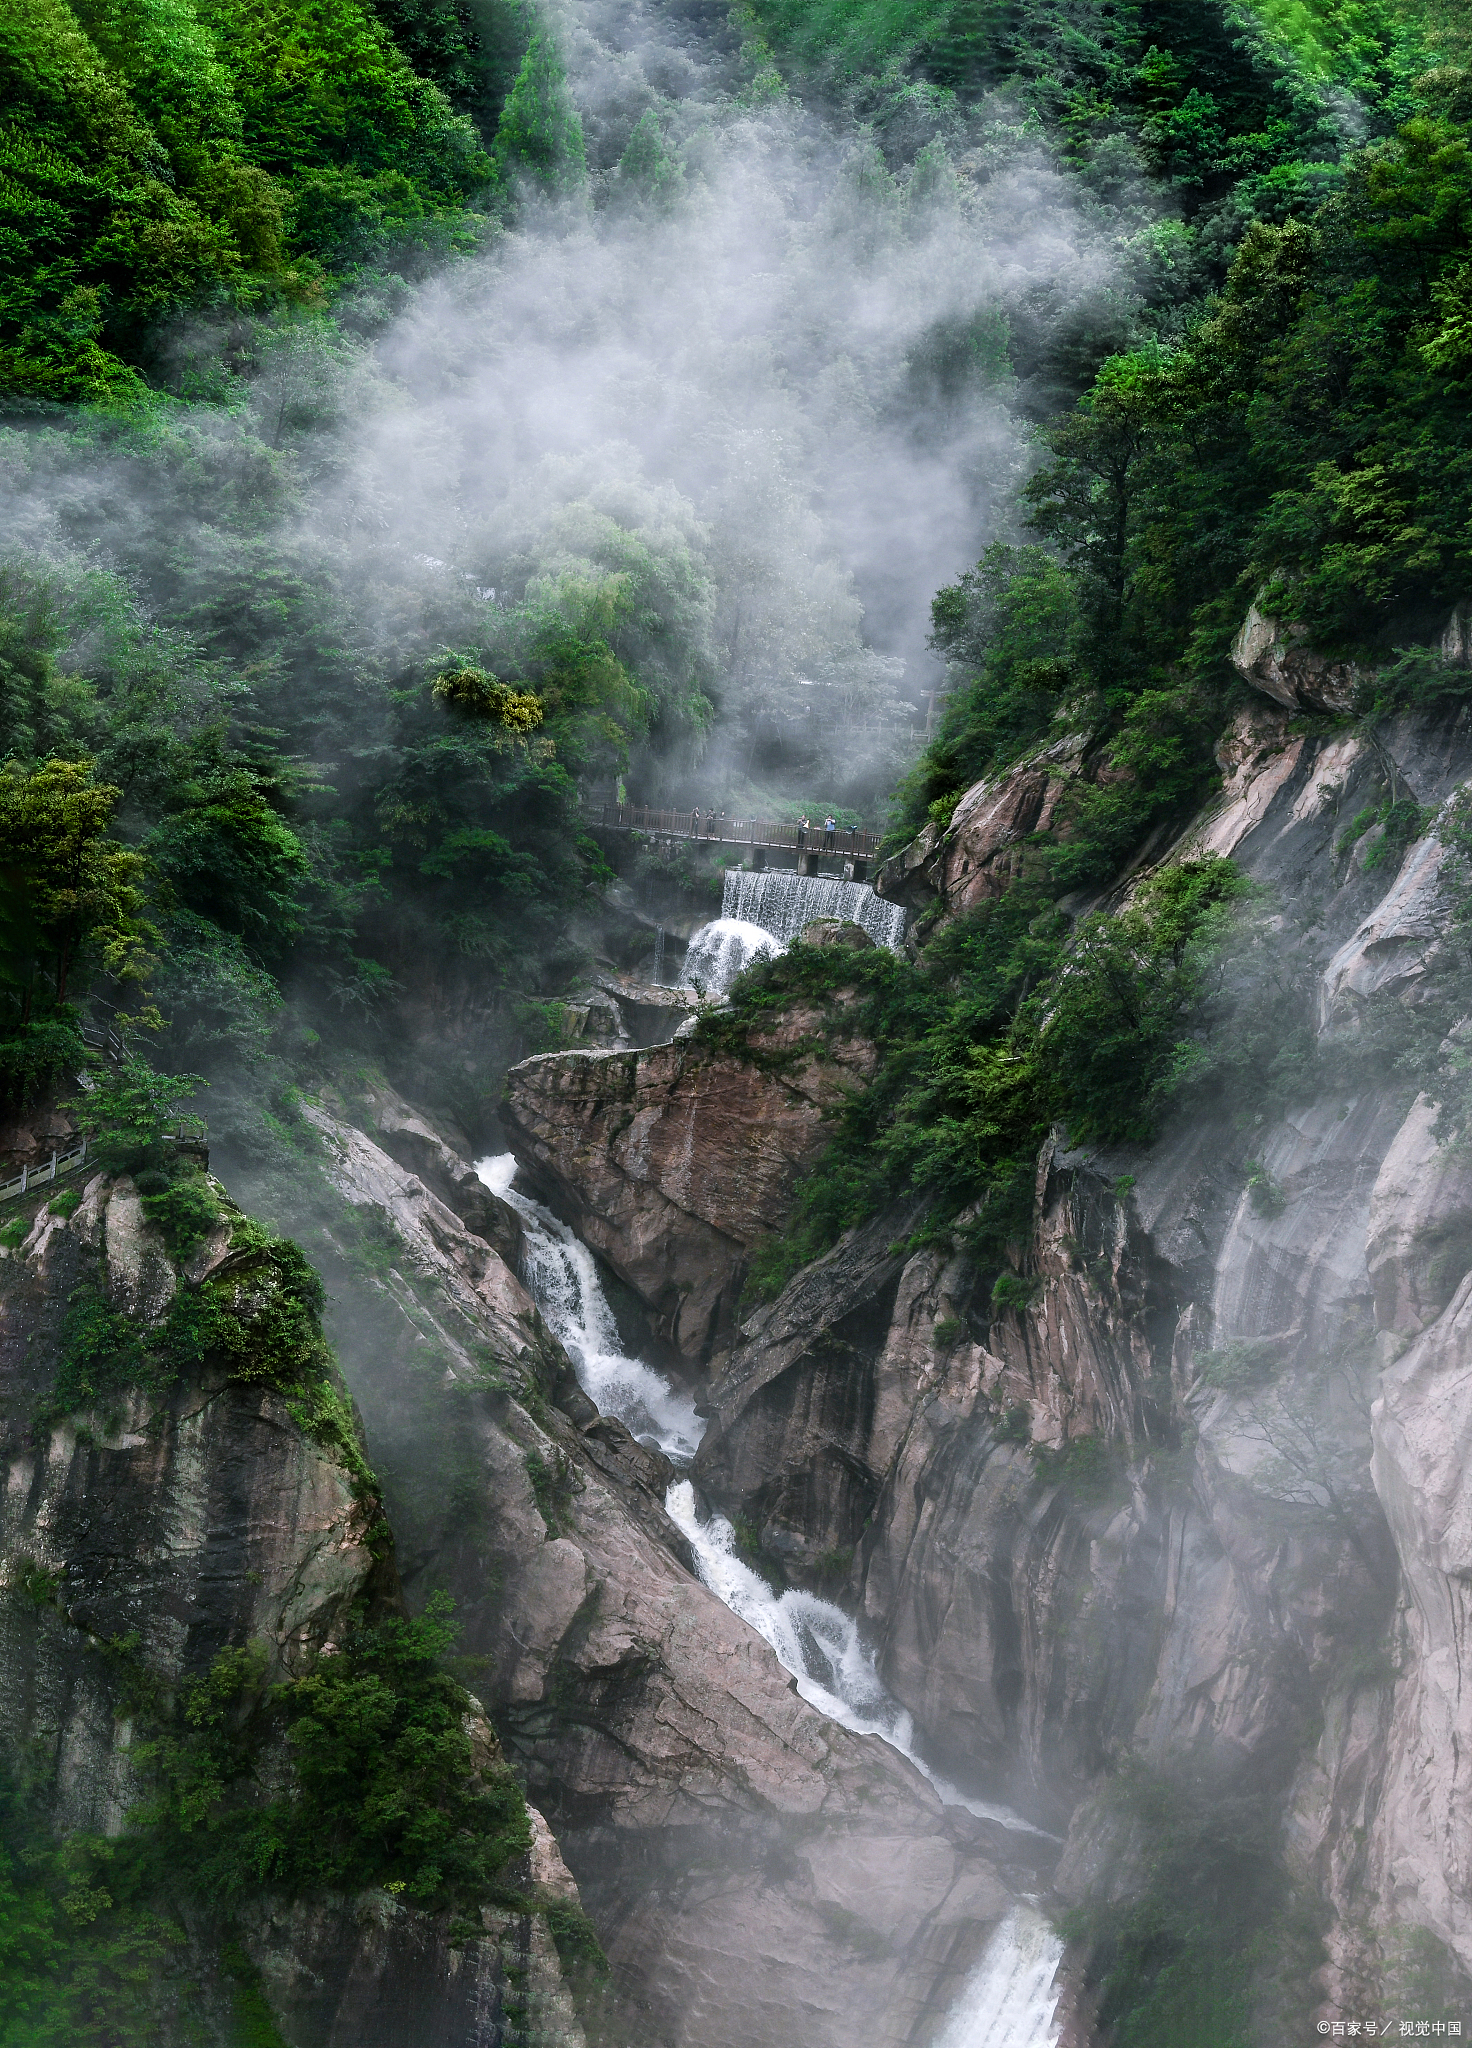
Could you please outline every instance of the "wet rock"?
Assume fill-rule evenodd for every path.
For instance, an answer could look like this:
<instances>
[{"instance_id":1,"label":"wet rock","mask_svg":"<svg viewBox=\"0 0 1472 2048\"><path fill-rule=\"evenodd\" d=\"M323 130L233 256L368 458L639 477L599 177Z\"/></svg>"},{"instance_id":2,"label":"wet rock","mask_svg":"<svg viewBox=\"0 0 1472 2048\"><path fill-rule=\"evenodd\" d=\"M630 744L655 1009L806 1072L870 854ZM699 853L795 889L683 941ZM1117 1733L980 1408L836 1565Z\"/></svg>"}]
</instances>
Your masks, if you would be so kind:
<instances>
[{"instance_id":1,"label":"wet rock","mask_svg":"<svg viewBox=\"0 0 1472 2048\"><path fill-rule=\"evenodd\" d=\"M388 1087L378 1082L366 1090L363 1098L375 1139L392 1160L416 1176L476 1235L493 1244L514 1270L519 1262L522 1245L522 1222L513 1208L491 1192L480 1179L472 1163L455 1150L431 1120Z\"/></svg>"},{"instance_id":2,"label":"wet rock","mask_svg":"<svg viewBox=\"0 0 1472 2048\"><path fill-rule=\"evenodd\" d=\"M251 1905L239 1917L239 1941L256 1967L287 2048L395 2048L407 2041L458 2048L502 2048L511 2006L537 2042L549 2048L585 2048L585 2037L567 1993L546 1923L537 1916L487 1912L483 1938L452 1938L447 1924L407 1909L384 1892L361 1896Z\"/></svg>"},{"instance_id":3,"label":"wet rock","mask_svg":"<svg viewBox=\"0 0 1472 2048\"><path fill-rule=\"evenodd\" d=\"M1044 765L1037 765L1008 774L995 783L981 783L968 790L957 805L939 853L937 880L942 903L949 914L960 914L1003 895L1018 871L1020 843L1035 831L1046 831L1063 784Z\"/></svg>"},{"instance_id":4,"label":"wet rock","mask_svg":"<svg viewBox=\"0 0 1472 2048\"><path fill-rule=\"evenodd\" d=\"M867 931L860 925L851 921L833 918L816 919L804 926L799 936L802 943L812 946L843 947L858 951L873 949L875 942Z\"/></svg>"},{"instance_id":5,"label":"wet rock","mask_svg":"<svg viewBox=\"0 0 1472 2048\"><path fill-rule=\"evenodd\" d=\"M692 1039L638 1053L544 1055L524 1062L508 1075L507 1126L526 1172L581 1235L637 1293L671 1347L688 1367L700 1366L734 1323L749 1250L785 1224L795 1177L825 1140L824 1114L873 1071L873 1046L831 1033L832 1013L798 1004L772 1029L752 1035L748 1057L715 1050Z\"/></svg>"},{"instance_id":6,"label":"wet rock","mask_svg":"<svg viewBox=\"0 0 1472 2048\"><path fill-rule=\"evenodd\" d=\"M838 1553L852 1550L875 1504L888 1462L875 1448L876 1367L905 1256L902 1246L914 1212L898 1212L877 1219L800 1273L774 1304L751 1315L710 1386L711 1421L697 1460L696 1475L710 1498L758 1527L764 1550L781 1558L795 1577L814 1583Z\"/></svg>"},{"instance_id":7,"label":"wet rock","mask_svg":"<svg viewBox=\"0 0 1472 2048\"><path fill-rule=\"evenodd\" d=\"M1464 1968L1472 1967L1472 1762L1466 1739L1466 1700L1469 1681L1469 1589L1472 1579L1472 1281L1468 1275L1439 1319L1386 1371L1374 1423L1374 1481L1393 1533L1407 1595L1383 1797L1371 1850L1376 1892L1385 1914L1427 1927L1461 1959Z\"/></svg>"},{"instance_id":8,"label":"wet rock","mask_svg":"<svg viewBox=\"0 0 1472 2048\"><path fill-rule=\"evenodd\" d=\"M916 838L882 863L875 871L873 885L876 895L909 908L928 908L935 899L936 883L932 865L945 828L933 821L926 824Z\"/></svg>"},{"instance_id":9,"label":"wet rock","mask_svg":"<svg viewBox=\"0 0 1472 2048\"><path fill-rule=\"evenodd\" d=\"M1070 734L1003 775L978 782L963 793L945 828L931 821L914 841L879 867L873 887L879 896L917 908L939 908L945 916L957 916L1005 893L1020 867L1022 843L1033 833L1049 831L1068 781L1083 769L1086 736Z\"/></svg>"},{"instance_id":10,"label":"wet rock","mask_svg":"<svg viewBox=\"0 0 1472 2048\"><path fill-rule=\"evenodd\" d=\"M627 1434L606 1419L583 1430L553 1409L507 1397L525 1369L526 1319L505 1313L518 1285L509 1273L489 1284L434 1202L360 1133L328 1132L343 1192L388 1208L405 1241L402 1263L433 1290L393 1302L403 1319L404 1343L395 1362L359 1360L356 1387L399 1509L412 1586L449 1585L464 1627L461 1650L486 1668L483 1695L574 1876L652 2048L790 2048L793 2011L803 2013L803 2048L845 2048L857 2037L895 2048L932 2033L1011 1895L984 1846L955 1832L927 1783L882 1742L848 1733L803 1702L763 1641L689 1574L684 1540L654 1497L669 1471L635 1471ZM426 1311L455 1342L440 1353L458 1393L433 1409L438 1427L427 1448L420 1337ZM487 1384L487 1360L503 1381Z\"/></svg>"}]
</instances>

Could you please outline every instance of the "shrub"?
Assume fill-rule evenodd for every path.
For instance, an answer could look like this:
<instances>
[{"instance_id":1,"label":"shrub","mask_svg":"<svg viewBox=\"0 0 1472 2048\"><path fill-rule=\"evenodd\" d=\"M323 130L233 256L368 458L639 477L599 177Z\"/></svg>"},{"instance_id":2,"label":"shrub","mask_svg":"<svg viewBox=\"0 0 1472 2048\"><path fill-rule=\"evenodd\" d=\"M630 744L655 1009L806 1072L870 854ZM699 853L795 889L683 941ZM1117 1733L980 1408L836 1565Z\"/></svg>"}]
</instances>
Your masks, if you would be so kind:
<instances>
[{"instance_id":1,"label":"shrub","mask_svg":"<svg viewBox=\"0 0 1472 2048\"><path fill-rule=\"evenodd\" d=\"M1031 1437L1031 1417L1029 1408L1024 1402L1006 1407L993 1429L994 1441L1001 1443L1027 1444Z\"/></svg>"},{"instance_id":2,"label":"shrub","mask_svg":"<svg viewBox=\"0 0 1472 2048\"><path fill-rule=\"evenodd\" d=\"M89 1057L74 1014L69 1011L19 1024L0 1041L0 1101L21 1109L43 1100L60 1082L85 1070Z\"/></svg>"},{"instance_id":3,"label":"shrub","mask_svg":"<svg viewBox=\"0 0 1472 2048\"><path fill-rule=\"evenodd\" d=\"M994 1282L991 1294L992 1305L998 1311L1004 1313L1012 1309L1020 1310L1028 1305L1038 1294L1040 1283L1037 1279L1028 1279L1010 1272L1003 1272Z\"/></svg>"},{"instance_id":4,"label":"shrub","mask_svg":"<svg viewBox=\"0 0 1472 2048\"><path fill-rule=\"evenodd\" d=\"M1072 1439L1060 1450L1055 1451L1039 1446L1032 1453L1040 1478L1062 1487L1082 1506L1089 1508L1103 1505L1126 1490L1123 1448L1095 1436L1080 1436Z\"/></svg>"},{"instance_id":5,"label":"shrub","mask_svg":"<svg viewBox=\"0 0 1472 2048\"><path fill-rule=\"evenodd\" d=\"M1093 1903L1065 1917L1064 1933L1091 1944L1090 1974L1099 1982L1098 2023L1117 2048L1251 2048L1256 2041L1279 2035L1256 2029L1262 2006L1284 2006L1279 2016L1290 2022L1308 2018L1302 2006L1321 1952L1315 1928L1296 1905L1278 1856L1279 1820L1267 1798L1227 1794L1218 1788L1156 1774L1132 1759L1118 1774L1104 1797L1137 1853L1131 1860L1140 1873L1133 1898Z\"/></svg>"},{"instance_id":6,"label":"shrub","mask_svg":"<svg viewBox=\"0 0 1472 2048\"><path fill-rule=\"evenodd\" d=\"M160 1228L171 1251L183 1258L208 1236L222 1216L221 1204L204 1172L190 1162L176 1162L172 1173L147 1168L136 1180L146 1216Z\"/></svg>"},{"instance_id":7,"label":"shrub","mask_svg":"<svg viewBox=\"0 0 1472 2048\"><path fill-rule=\"evenodd\" d=\"M1267 1384L1281 1367L1282 1354L1279 1346L1270 1340L1232 1341L1218 1349L1195 1354L1195 1361L1199 1381L1204 1385L1235 1393Z\"/></svg>"},{"instance_id":8,"label":"shrub","mask_svg":"<svg viewBox=\"0 0 1472 2048\"><path fill-rule=\"evenodd\" d=\"M229 1904L264 1887L299 1894L390 1885L418 1905L473 1907L497 1896L501 1870L531 1846L524 1803L508 1768L500 1760L477 1768L465 1722L470 1697L440 1664L457 1637L448 1595L436 1594L421 1618L354 1622L336 1653L319 1657L306 1674L261 1691L259 1659L248 1649L225 1650L185 1695L183 1713L154 1736L139 1760L156 1789L144 1812L143 1857L156 1881ZM291 1788L263 1804L255 1791L255 1760L266 1741L284 1736L293 1764Z\"/></svg>"},{"instance_id":9,"label":"shrub","mask_svg":"<svg viewBox=\"0 0 1472 2048\"><path fill-rule=\"evenodd\" d=\"M0 1949L5 1985L4 2039L18 2044L105 2041L119 2048L150 2048L171 2034L166 1967L185 1941L184 1918L197 1941L244 1901L266 1892L297 1897L385 1888L427 1910L450 1909L470 1920L482 1905L530 1906L506 1885L506 1868L532 1844L525 1803L508 1768L494 1752L477 1757L465 1724L473 1702L443 1665L457 1632L443 1593L416 1619L355 1617L335 1654L324 1655L298 1677L268 1687L260 1649L229 1647L172 1700L138 1659L136 1638L105 1647L120 1703L135 1723L133 1759L148 1790L114 1841L78 1835L51 1847L39 1789L0 1769ZM221 1948L240 2039L268 2048L279 2040L255 1974L226 1937ZM547 1907L552 1934L574 1970L594 1980L607 1972L606 1959L577 1908Z\"/></svg>"}]
</instances>

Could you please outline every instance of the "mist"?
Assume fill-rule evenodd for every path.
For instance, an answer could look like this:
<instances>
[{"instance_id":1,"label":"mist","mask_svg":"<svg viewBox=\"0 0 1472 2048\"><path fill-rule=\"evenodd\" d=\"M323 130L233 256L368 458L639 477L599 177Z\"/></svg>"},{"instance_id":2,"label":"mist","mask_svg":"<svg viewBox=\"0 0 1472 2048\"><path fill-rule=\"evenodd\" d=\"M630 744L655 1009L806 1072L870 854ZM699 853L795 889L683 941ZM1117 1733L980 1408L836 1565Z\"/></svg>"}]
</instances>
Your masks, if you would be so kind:
<instances>
[{"instance_id":1,"label":"mist","mask_svg":"<svg viewBox=\"0 0 1472 2048\"><path fill-rule=\"evenodd\" d=\"M190 428L277 545L336 581L360 654L386 667L494 639L498 610L532 596L574 614L616 597L658 713L635 791L649 801L709 793L753 805L796 749L798 787L851 793L873 811L914 750L941 667L926 646L932 595L1011 529L1053 358L1079 326L1113 330L1137 296L1116 210L1104 209L1003 106L985 106L967 120L926 100L887 160L872 132L841 116L821 120L772 86L752 89L728 31L665 9L563 8L556 28L588 142L588 186L556 206L524 192L515 227L409 290L391 319L371 293L332 330L310 320L241 330L217 410L192 406ZM209 562L213 507L107 446L32 449L3 519L8 541L132 573L148 557ZM660 176L637 178L622 161L635 128L651 111L663 138ZM220 360L220 332L207 324L173 338L176 364Z\"/></svg>"},{"instance_id":2,"label":"mist","mask_svg":"<svg viewBox=\"0 0 1472 2048\"><path fill-rule=\"evenodd\" d=\"M893 174L869 134L828 130L784 98L753 109L731 102L678 42L659 40L648 12L625 24L635 47L612 50L591 7L563 18L573 87L607 168L594 174L598 211L583 200L531 213L485 257L435 281L385 337L378 354L393 395L345 428L342 479L320 516L350 552L389 528L399 549L445 562L478 587L521 591L531 577L618 574L631 541L683 595L687 687L704 686L719 710L705 775L736 769L734 726L757 710L778 711L805 682L839 684L847 718L913 705L939 678L926 644L931 596L1007 526L1029 448L1008 346L1015 320L1046 305L1057 316L1107 292L1116 268L1104 238L1084 220L1064 178L1025 137L953 156L938 144ZM655 106L682 172L676 188L650 197L628 189L616 160L648 107ZM682 77L690 90L660 99L654 80Z\"/></svg>"}]
</instances>

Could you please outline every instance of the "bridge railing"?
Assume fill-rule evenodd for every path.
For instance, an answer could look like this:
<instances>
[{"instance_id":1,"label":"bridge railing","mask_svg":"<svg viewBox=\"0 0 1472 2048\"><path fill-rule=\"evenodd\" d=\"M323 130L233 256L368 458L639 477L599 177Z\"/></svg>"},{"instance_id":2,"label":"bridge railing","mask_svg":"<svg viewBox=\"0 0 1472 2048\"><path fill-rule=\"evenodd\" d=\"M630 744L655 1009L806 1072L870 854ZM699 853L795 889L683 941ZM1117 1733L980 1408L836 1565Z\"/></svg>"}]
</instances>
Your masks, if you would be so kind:
<instances>
[{"instance_id":1,"label":"bridge railing","mask_svg":"<svg viewBox=\"0 0 1472 2048\"><path fill-rule=\"evenodd\" d=\"M23 1167L18 1177L0 1183L0 1202L26 1194L38 1188L55 1182L59 1175L70 1172L85 1163L89 1143L84 1137L77 1146L64 1152L53 1150L49 1163L35 1168Z\"/></svg>"},{"instance_id":2,"label":"bridge railing","mask_svg":"<svg viewBox=\"0 0 1472 2048\"><path fill-rule=\"evenodd\" d=\"M54 1150L49 1161L37 1167L23 1167L18 1175L0 1183L0 1202L25 1195L53 1183L63 1174L69 1174L85 1164L89 1157L89 1140L85 1138L66 1151ZM164 1133L164 1140L179 1149L207 1155L207 1128L200 1118L200 1130Z\"/></svg>"},{"instance_id":3,"label":"bridge railing","mask_svg":"<svg viewBox=\"0 0 1472 2048\"><path fill-rule=\"evenodd\" d=\"M862 828L836 827L830 835L819 822L804 829L795 824L743 819L707 818L703 812L660 810L647 807L606 803L595 807L590 820L611 829L626 829L714 843L837 853L872 857L881 843L882 834Z\"/></svg>"}]
</instances>

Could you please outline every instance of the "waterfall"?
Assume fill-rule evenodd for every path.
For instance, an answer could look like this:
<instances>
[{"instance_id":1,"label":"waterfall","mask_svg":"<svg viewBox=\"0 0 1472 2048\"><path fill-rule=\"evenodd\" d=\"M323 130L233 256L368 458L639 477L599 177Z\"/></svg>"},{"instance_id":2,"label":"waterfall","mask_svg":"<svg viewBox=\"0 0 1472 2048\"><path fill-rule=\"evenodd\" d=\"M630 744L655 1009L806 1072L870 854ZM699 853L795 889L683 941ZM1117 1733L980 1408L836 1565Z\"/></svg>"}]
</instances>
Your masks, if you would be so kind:
<instances>
[{"instance_id":1,"label":"waterfall","mask_svg":"<svg viewBox=\"0 0 1472 2048\"><path fill-rule=\"evenodd\" d=\"M1064 1946L1046 1919L1033 1907L1021 1903L1000 1922L934 2048L1050 2048L1058 2037L1055 2016L1059 1993L1053 1984Z\"/></svg>"},{"instance_id":2,"label":"waterfall","mask_svg":"<svg viewBox=\"0 0 1472 2048\"><path fill-rule=\"evenodd\" d=\"M483 1183L516 1210L524 1225L524 1277L548 1325L567 1351L583 1389L601 1412L618 1417L638 1439L657 1448L679 1465L692 1460L705 1427L690 1398L676 1391L661 1374L625 1354L619 1342L616 1321L599 1280L593 1255L566 1225L512 1185L517 1163L512 1154L478 1160L475 1170Z\"/></svg>"},{"instance_id":3,"label":"waterfall","mask_svg":"<svg viewBox=\"0 0 1472 2048\"><path fill-rule=\"evenodd\" d=\"M833 1603L797 1589L778 1595L737 1555L733 1525L718 1513L700 1521L690 1480L677 1480L668 1491L665 1510L690 1541L702 1583L765 1640L808 1704L854 1733L879 1736L906 1757L932 1785L942 1801L1015 1830L1043 1834L1015 1812L963 1793L931 1768L915 1748L912 1716L887 1692L855 1621ZM513 1185L517 1161L508 1153L478 1160L475 1171L486 1186L517 1210L525 1229L524 1276L545 1319L572 1357L580 1384L599 1409L619 1417L641 1441L655 1445L679 1465L692 1460L705 1427L690 1398L676 1391L660 1373L623 1353L592 1254L566 1225ZM934 2048L1052 2048L1057 1994L1051 1987L1063 1946L1041 1913L1021 1903L1000 1922L950 2015Z\"/></svg>"},{"instance_id":4,"label":"waterfall","mask_svg":"<svg viewBox=\"0 0 1472 2048\"><path fill-rule=\"evenodd\" d=\"M834 918L859 923L877 943L896 951L904 940L906 909L878 898L869 884L778 870L758 872L730 868L726 871L721 918L742 920L760 927L787 945L797 936L805 925L815 919Z\"/></svg>"},{"instance_id":5,"label":"waterfall","mask_svg":"<svg viewBox=\"0 0 1472 2048\"><path fill-rule=\"evenodd\" d=\"M832 1719L857 1733L878 1735L908 1759L934 1787L943 1802L1020 1831L1044 1835L1011 1809L966 1795L932 1769L916 1751L912 1716L885 1689L855 1621L830 1601L796 1589L776 1595L763 1578L737 1555L733 1526L724 1516L713 1514L703 1523L698 1519L692 1483L680 1480L669 1490L665 1509L690 1540L702 1582L767 1641L781 1665L796 1678L799 1695Z\"/></svg>"},{"instance_id":6,"label":"waterfall","mask_svg":"<svg viewBox=\"0 0 1472 2048\"><path fill-rule=\"evenodd\" d=\"M663 984L664 976L666 941L665 928L661 924L657 927L654 956L653 981L656 986Z\"/></svg>"},{"instance_id":7,"label":"waterfall","mask_svg":"<svg viewBox=\"0 0 1472 2048\"><path fill-rule=\"evenodd\" d=\"M681 983L698 989L706 996L725 996L739 973L758 959L775 956L785 950L781 942L759 924L724 915L700 928L693 936L688 947Z\"/></svg>"}]
</instances>

